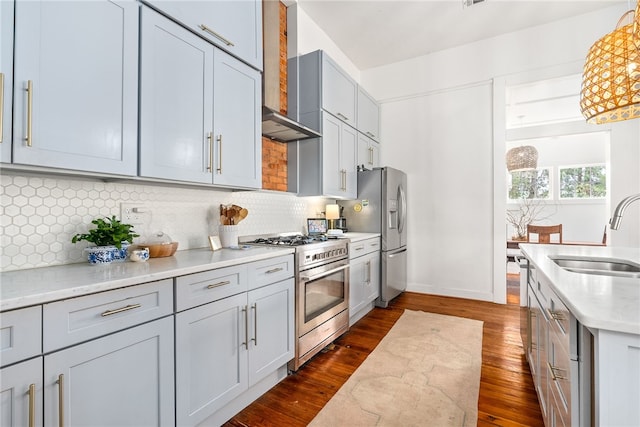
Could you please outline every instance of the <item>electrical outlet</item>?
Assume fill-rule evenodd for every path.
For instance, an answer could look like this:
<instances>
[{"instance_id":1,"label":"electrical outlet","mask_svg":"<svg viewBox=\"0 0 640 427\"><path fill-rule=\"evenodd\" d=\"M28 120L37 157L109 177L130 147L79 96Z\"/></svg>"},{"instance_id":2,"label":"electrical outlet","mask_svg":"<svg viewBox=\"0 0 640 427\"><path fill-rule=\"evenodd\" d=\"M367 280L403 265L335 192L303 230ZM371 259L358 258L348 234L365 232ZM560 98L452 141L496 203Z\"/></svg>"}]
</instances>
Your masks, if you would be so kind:
<instances>
[{"instance_id":1,"label":"electrical outlet","mask_svg":"<svg viewBox=\"0 0 640 427\"><path fill-rule=\"evenodd\" d=\"M132 225L141 225L145 223L146 216L146 208L144 204L139 202L122 202L121 205L121 222Z\"/></svg>"}]
</instances>

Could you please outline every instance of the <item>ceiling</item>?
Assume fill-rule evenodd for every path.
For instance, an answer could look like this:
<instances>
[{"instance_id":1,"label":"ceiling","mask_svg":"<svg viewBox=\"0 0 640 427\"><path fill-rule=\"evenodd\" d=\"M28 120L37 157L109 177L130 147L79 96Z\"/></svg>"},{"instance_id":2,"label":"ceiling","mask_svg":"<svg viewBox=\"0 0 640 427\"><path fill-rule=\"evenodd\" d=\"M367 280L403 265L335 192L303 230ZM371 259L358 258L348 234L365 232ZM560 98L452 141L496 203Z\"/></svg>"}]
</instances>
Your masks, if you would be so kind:
<instances>
[{"instance_id":1,"label":"ceiling","mask_svg":"<svg viewBox=\"0 0 640 427\"><path fill-rule=\"evenodd\" d=\"M336 44L354 64L358 69L362 70L404 60L479 40L581 14L618 4L630 4L630 9L635 7L635 0L580 0L486 0L469 7L463 7L463 0L297 0L299 6Z\"/></svg>"}]
</instances>

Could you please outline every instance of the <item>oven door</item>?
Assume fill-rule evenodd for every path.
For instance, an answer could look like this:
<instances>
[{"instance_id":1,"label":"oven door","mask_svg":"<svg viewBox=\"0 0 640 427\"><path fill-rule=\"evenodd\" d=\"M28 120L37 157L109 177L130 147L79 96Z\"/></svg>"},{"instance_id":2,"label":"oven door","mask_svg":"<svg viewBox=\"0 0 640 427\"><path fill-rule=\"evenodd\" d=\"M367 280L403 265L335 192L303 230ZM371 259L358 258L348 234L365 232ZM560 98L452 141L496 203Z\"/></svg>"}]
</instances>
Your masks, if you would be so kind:
<instances>
[{"instance_id":1,"label":"oven door","mask_svg":"<svg viewBox=\"0 0 640 427\"><path fill-rule=\"evenodd\" d=\"M333 317L337 314L348 308L349 294L349 266L348 259L345 259L300 272L297 293L298 337L302 336Z\"/></svg>"}]
</instances>

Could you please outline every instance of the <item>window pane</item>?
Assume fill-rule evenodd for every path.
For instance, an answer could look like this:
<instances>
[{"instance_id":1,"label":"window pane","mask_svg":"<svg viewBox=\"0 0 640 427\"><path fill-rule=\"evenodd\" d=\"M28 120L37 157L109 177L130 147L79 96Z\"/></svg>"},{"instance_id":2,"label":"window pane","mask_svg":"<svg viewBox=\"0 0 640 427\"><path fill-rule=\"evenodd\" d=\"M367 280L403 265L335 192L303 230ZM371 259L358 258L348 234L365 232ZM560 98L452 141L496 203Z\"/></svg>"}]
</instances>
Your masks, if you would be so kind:
<instances>
[{"instance_id":1,"label":"window pane","mask_svg":"<svg viewBox=\"0 0 640 427\"><path fill-rule=\"evenodd\" d=\"M548 199L550 196L550 173L549 169L541 169L533 171L519 171L510 173L510 185L508 189L508 197L510 200L531 199Z\"/></svg>"},{"instance_id":2,"label":"window pane","mask_svg":"<svg viewBox=\"0 0 640 427\"><path fill-rule=\"evenodd\" d=\"M606 169L604 165L597 165L595 166L582 166L567 168L560 168L560 198L602 198L606 196Z\"/></svg>"}]
</instances>

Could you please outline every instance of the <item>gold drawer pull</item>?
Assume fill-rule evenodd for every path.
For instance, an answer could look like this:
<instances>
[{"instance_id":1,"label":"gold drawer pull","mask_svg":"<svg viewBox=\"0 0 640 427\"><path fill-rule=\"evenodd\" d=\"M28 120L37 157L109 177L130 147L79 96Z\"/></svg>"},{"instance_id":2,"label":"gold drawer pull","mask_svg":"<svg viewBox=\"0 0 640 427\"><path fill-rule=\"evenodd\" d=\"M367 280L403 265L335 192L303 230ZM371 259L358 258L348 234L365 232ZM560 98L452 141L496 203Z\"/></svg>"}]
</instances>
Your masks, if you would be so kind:
<instances>
[{"instance_id":1,"label":"gold drawer pull","mask_svg":"<svg viewBox=\"0 0 640 427\"><path fill-rule=\"evenodd\" d=\"M217 172L218 174L222 174L222 154L223 156L222 149L223 138L221 133L217 138L218 146L218 163Z\"/></svg>"},{"instance_id":2,"label":"gold drawer pull","mask_svg":"<svg viewBox=\"0 0 640 427\"><path fill-rule=\"evenodd\" d=\"M236 46L232 42L216 32L211 29L207 26L201 23L200 27L202 30L212 35L217 38L228 46Z\"/></svg>"},{"instance_id":3,"label":"gold drawer pull","mask_svg":"<svg viewBox=\"0 0 640 427\"><path fill-rule=\"evenodd\" d=\"M553 366L551 363L547 363L553 380L555 381L560 380L567 380L567 377L564 376L563 372L565 372L564 370Z\"/></svg>"},{"instance_id":4,"label":"gold drawer pull","mask_svg":"<svg viewBox=\"0 0 640 427\"><path fill-rule=\"evenodd\" d=\"M227 285L231 283L230 281L224 281L220 282L213 284L207 286L207 289L213 289L222 286Z\"/></svg>"},{"instance_id":5,"label":"gold drawer pull","mask_svg":"<svg viewBox=\"0 0 640 427\"><path fill-rule=\"evenodd\" d=\"M28 393L29 399L29 427L34 427L35 423L35 384L30 384Z\"/></svg>"},{"instance_id":6,"label":"gold drawer pull","mask_svg":"<svg viewBox=\"0 0 640 427\"><path fill-rule=\"evenodd\" d=\"M26 88L27 95L27 120L26 141L26 145L31 148L32 144L32 128L33 94L33 84L31 80L27 80L27 90Z\"/></svg>"},{"instance_id":7,"label":"gold drawer pull","mask_svg":"<svg viewBox=\"0 0 640 427\"><path fill-rule=\"evenodd\" d=\"M109 310L106 311L101 314L102 317L106 317L109 316L123 312L139 308L141 307L141 304L131 304L117 309Z\"/></svg>"},{"instance_id":8,"label":"gold drawer pull","mask_svg":"<svg viewBox=\"0 0 640 427\"><path fill-rule=\"evenodd\" d=\"M561 321L565 320L565 318L562 312L553 311L550 309L547 310L551 318L557 321Z\"/></svg>"},{"instance_id":9,"label":"gold drawer pull","mask_svg":"<svg viewBox=\"0 0 640 427\"><path fill-rule=\"evenodd\" d=\"M214 158L213 152L214 148L213 145L212 132L208 132L207 137L207 139L209 147L209 158L207 167L207 171L211 172L213 168L213 156Z\"/></svg>"},{"instance_id":10,"label":"gold drawer pull","mask_svg":"<svg viewBox=\"0 0 640 427\"><path fill-rule=\"evenodd\" d=\"M270 274L282 271L284 269L281 267L277 267L279 268L276 268L269 270L266 271L265 274Z\"/></svg>"},{"instance_id":11,"label":"gold drawer pull","mask_svg":"<svg viewBox=\"0 0 640 427\"><path fill-rule=\"evenodd\" d=\"M57 381L58 385L59 402L58 408L59 414L59 427L64 427L64 375L60 374Z\"/></svg>"}]
</instances>

